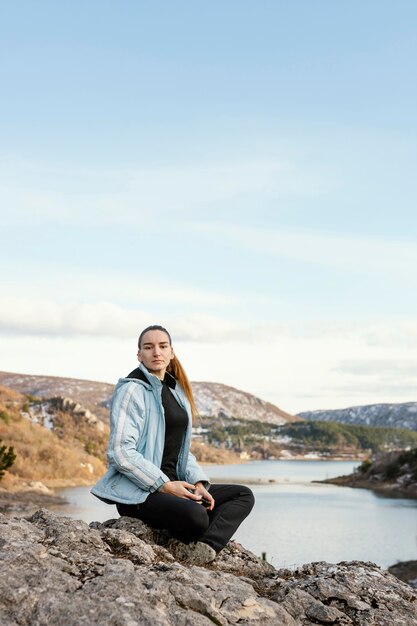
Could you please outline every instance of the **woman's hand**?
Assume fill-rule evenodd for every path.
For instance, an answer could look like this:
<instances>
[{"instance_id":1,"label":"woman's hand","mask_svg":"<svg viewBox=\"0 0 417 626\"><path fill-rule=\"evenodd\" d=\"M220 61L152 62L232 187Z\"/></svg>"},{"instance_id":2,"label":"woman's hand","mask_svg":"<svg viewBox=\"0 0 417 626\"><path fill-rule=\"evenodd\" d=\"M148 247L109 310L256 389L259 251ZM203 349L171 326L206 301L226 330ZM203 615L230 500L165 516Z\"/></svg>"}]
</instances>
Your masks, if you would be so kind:
<instances>
[{"instance_id":1,"label":"woman's hand","mask_svg":"<svg viewBox=\"0 0 417 626\"><path fill-rule=\"evenodd\" d=\"M211 495L205 488L201 482L197 482L199 483L196 483L194 494L201 497L200 499L203 498L209 502L210 504L205 508L208 510L213 510L215 504L215 500L214 499Z\"/></svg>"},{"instance_id":2,"label":"woman's hand","mask_svg":"<svg viewBox=\"0 0 417 626\"><path fill-rule=\"evenodd\" d=\"M159 490L160 493L165 493L176 496L181 498L190 499L196 501L201 501L202 496L201 494L195 495L196 491L196 486L185 481L168 481L162 485L162 486ZM189 490L193 490L192 494Z\"/></svg>"}]
</instances>

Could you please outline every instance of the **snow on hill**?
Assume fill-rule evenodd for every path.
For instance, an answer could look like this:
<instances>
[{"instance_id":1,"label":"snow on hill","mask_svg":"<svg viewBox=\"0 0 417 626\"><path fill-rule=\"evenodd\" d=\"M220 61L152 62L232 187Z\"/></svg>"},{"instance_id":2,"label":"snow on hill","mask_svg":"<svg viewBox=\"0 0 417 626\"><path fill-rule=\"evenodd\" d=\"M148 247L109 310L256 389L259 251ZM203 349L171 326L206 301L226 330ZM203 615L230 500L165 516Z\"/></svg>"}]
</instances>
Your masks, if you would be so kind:
<instances>
[{"instance_id":1,"label":"snow on hill","mask_svg":"<svg viewBox=\"0 0 417 626\"><path fill-rule=\"evenodd\" d=\"M256 420L280 425L294 421L299 421L296 417L283 411L271 403L264 401L253 395L235 388L218 383L194 382L192 385L197 404L198 410L202 416L234 417L246 420Z\"/></svg>"},{"instance_id":2,"label":"snow on hill","mask_svg":"<svg viewBox=\"0 0 417 626\"><path fill-rule=\"evenodd\" d=\"M417 402L407 402L409 403L387 404L377 404L349 407L344 409L332 410L319 410L299 413L298 417L308 420L321 421L332 421L355 425L361 425L396 428L403 428L417 431Z\"/></svg>"},{"instance_id":3,"label":"snow on hill","mask_svg":"<svg viewBox=\"0 0 417 626\"><path fill-rule=\"evenodd\" d=\"M62 397L73 399L104 421L108 421L108 413L114 386L107 383L78 379L49 376L39 376L5 372L0 372L0 384L25 394L29 394L42 398ZM282 410L270 403L262 400L246 392L218 383L196 382L192 384L198 408L202 416L213 416L234 417L249 420L257 420L270 423L283 424L300 419Z\"/></svg>"}]
</instances>

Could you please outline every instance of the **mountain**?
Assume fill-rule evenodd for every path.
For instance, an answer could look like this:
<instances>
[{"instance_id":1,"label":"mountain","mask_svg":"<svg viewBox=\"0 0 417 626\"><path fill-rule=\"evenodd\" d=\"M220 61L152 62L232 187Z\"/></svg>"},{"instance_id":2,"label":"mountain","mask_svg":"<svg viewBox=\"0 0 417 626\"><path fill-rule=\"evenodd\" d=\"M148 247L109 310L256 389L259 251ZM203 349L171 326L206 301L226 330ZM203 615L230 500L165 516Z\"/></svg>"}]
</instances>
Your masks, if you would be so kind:
<instances>
[{"instance_id":1,"label":"mountain","mask_svg":"<svg viewBox=\"0 0 417 626\"><path fill-rule=\"evenodd\" d=\"M321 410L306 412L301 412L296 416L304 420L338 422L354 425L364 425L391 428L402 428L417 431L417 402L407 402L409 403L387 404L377 404L349 407L344 409L330 410Z\"/></svg>"},{"instance_id":2,"label":"mountain","mask_svg":"<svg viewBox=\"0 0 417 626\"><path fill-rule=\"evenodd\" d=\"M49 376L39 376L5 372L0 372L0 384L22 393L41 398L63 397L73 399L100 419L108 422L108 412L114 388L111 384L87 380ZM233 417L249 420L257 420L279 425L295 421L301 421L296 416L289 414L270 403L262 400L246 392L218 383L196 382L192 384L197 406L202 416Z\"/></svg>"}]
</instances>

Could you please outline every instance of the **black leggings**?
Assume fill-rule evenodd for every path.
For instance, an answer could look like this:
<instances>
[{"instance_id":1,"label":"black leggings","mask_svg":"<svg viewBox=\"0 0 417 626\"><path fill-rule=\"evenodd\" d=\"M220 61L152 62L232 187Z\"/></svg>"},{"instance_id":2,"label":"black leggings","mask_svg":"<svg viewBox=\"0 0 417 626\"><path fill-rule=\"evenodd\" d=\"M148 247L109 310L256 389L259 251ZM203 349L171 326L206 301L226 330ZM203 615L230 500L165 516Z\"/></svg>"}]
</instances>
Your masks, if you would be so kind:
<instances>
[{"instance_id":1,"label":"black leggings","mask_svg":"<svg viewBox=\"0 0 417 626\"><path fill-rule=\"evenodd\" d=\"M242 522L249 514L254 504L254 497L251 490L247 486L222 484L212 484L209 489L216 503L212 511L208 511L198 502L168 494L157 492L151 493L143 503L135 505L117 503L117 509L120 515L138 518L153 528L168 530L172 536L185 543L199 540L208 544L218 552L226 545Z\"/></svg>"}]
</instances>

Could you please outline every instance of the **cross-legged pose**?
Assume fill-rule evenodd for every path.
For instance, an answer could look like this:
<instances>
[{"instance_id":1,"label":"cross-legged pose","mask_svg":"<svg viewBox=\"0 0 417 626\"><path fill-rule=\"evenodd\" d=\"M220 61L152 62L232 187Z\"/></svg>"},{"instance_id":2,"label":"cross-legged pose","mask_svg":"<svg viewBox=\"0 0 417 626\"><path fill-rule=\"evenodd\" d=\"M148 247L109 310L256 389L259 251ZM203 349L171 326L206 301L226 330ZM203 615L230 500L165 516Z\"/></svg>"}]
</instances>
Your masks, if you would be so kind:
<instances>
[{"instance_id":1,"label":"cross-legged pose","mask_svg":"<svg viewBox=\"0 0 417 626\"><path fill-rule=\"evenodd\" d=\"M231 538L236 530L252 509L254 500L251 490L243 485L212 484L190 451L192 419L197 413L190 383L173 349L170 335L166 329L154 324L141 332L138 344L139 366L125 378L120 379L116 386L111 406L111 430L108 451L109 469L93 488L91 493L110 504L116 504L119 514L138 518L153 528L166 530L173 538L190 545L182 551L182 558L209 563Z\"/></svg>"}]
</instances>

